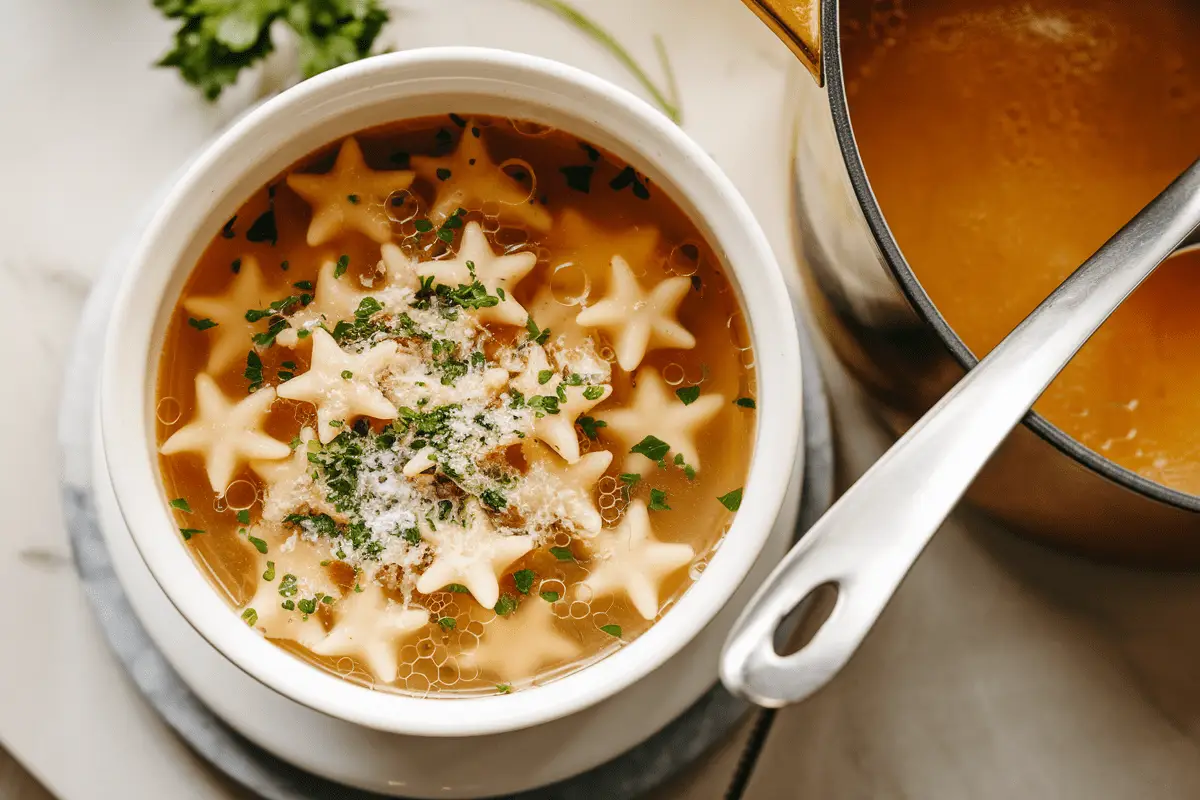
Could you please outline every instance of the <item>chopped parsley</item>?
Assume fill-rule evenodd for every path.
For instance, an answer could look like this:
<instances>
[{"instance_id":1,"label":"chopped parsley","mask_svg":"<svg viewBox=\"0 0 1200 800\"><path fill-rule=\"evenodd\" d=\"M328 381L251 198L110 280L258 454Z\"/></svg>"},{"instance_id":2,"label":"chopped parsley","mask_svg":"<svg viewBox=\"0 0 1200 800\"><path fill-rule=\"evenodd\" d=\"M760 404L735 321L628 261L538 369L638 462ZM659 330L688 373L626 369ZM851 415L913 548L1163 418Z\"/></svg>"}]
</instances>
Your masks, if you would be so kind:
<instances>
[{"instance_id":1,"label":"chopped parsley","mask_svg":"<svg viewBox=\"0 0 1200 800\"><path fill-rule=\"evenodd\" d=\"M494 608L495 613L501 616L507 616L511 614L517 609L518 604L517 599L508 594L504 594L498 600Z\"/></svg>"},{"instance_id":2,"label":"chopped parsley","mask_svg":"<svg viewBox=\"0 0 1200 800\"><path fill-rule=\"evenodd\" d=\"M632 447L630 452L642 455L662 465L666 456L670 448L669 444L652 435L647 435L637 444Z\"/></svg>"},{"instance_id":3,"label":"chopped parsley","mask_svg":"<svg viewBox=\"0 0 1200 800\"><path fill-rule=\"evenodd\" d=\"M452 583L444 587L443 591L459 594L467 594L471 592L466 586L456 583Z\"/></svg>"},{"instance_id":4,"label":"chopped parsley","mask_svg":"<svg viewBox=\"0 0 1200 800\"><path fill-rule=\"evenodd\" d=\"M618 477L623 483L630 487L634 486L641 481L642 477L639 473L621 473Z\"/></svg>"},{"instance_id":5,"label":"chopped parsley","mask_svg":"<svg viewBox=\"0 0 1200 800\"><path fill-rule=\"evenodd\" d=\"M250 382L248 391L253 393L263 386L263 364L261 358L254 350L250 350L247 355L246 366L242 376Z\"/></svg>"},{"instance_id":6,"label":"chopped parsley","mask_svg":"<svg viewBox=\"0 0 1200 800\"><path fill-rule=\"evenodd\" d=\"M352 204L358 204L359 200L359 196L355 194L351 194L347 196L347 200Z\"/></svg>"},{"instance_id":7,"label":"chopped parsley","mask_svg":"<svg viewBox=\"0 0 1200 800\"><path fill-rule=\"evenodd\" d=\"M173 508L191 514L192 510L188 502L185 498L179 497L181 498L176 498L170 501L169 505Z\"/></svg>"},{"instance_id":8,"label":"chopped parsley","mask_svg":"<svg viewBox=\"0 0 1200 800\"><path fill-rule=\"evenodd\" d=\"M630 186L635 197L639 199L646 200L650 199L650 193L644 182L632 167L627 165L619 174L610 181L609 186L615 191L619 191Z\"/></svg>"},{"instance_id":9,"label":"chopped parsley","mask_svg":"<svg viewBox=\"0 0 1200 800\"><path fill-rule=\"evenodd\" d=\"M567 166L560 168L560 172L564 175L567 185L570 189L587 194L590 193L591 182L595 169L593 165L588 164L573 166Z\"/></svg>"},{"instance_id":10,"label":"chopped parsley","mask_svg":"<svg viewBox=\"0 0 1200 800\"><path fill-rule=\"evenodd\" d=\"M446 168L438 168L436 171L436 175L440 181L444 181L448 180L451 176L451 170Z\"/></svg>"},{"instance_id":11,"label":"chopped parsley","mask_svg":"<svg viewBox=\"0 0 1200 800\"><path fill-rule=\"evenodd\" d=\"M576 419L576 423L590 440L598 440L598 428L607 427L607 423L602 420L598 420L590 416L581 416Z\"/></svg>"},{"instance_id":12,"label":"chopped parsley","mask_svg":"<svg viewBox=\"0 0 1200 800\"><path fill-rule=\"evenodd\" d=\"M272 199L272 207L263 212L252 224L246 234L247 240L256 243L269 242L271 246L276 246L278 239L278 233Z\"/></svg>"},{"instance_id":13,"label":"chopped parsley","mask_svg":"<svg viewBox=\"0 0 1200 800\"><path fill-rule=\"evenodd\" d=\"M342 378L348 380L353 378L353 373L349 370L344 370L340 373Z\"/></svg>"},{"instance_id":14,"label":"chopped parsley","mask_svg":"<svg viewBox=\"0 0 1200 800\"><path fill-rule=\"evenodd\" d=\"M219 324L209 318L199 319L188 317L188 325L199 331L204 331L215 327Z\"/></svg>"},{"instance_id":15,"label":"chopped parsley","mask_svg":"<svg viewBox=\"0 0 1200 800\"><path fill-rule=\"evenodd\" d=\"M700 386L691 386L677 388L675 393L681 402L685 405L689 405L698 399L700 392Z\"/></svg>"},{"instance_id":16,"label":"chopped parsley","mask_svg":"<svg viewBox=\"0 0 1200 800\"><path fill-rule=\"evenodd\" d=\"M650 502L648 506L648 510L653 511L668 511L672 508L666 503L667 497L665 490L651 488L650 493Z\"/></svg>"},{"instance_id":17,"label":"chopped parsley","mask_svg":"<svg viewBox=\"0 0 1200 800\"><path fill-rule=\"evenodd\" d=\"M298 578L293 574L289 573L284 575L281 579L278 590L278 594L285 598L290 598L295 596L298 592Z\"/></svg>"},{"instance_id":18,"label":"chopped parsley","mask_svg":"<svg viewBox=\"0 0 1200 800\"><path fill-rule=\"evenodd\" d=\"M756 403L754 399L749 397L739 397L733 403L739 407L749 409L756 409Z\"/></svg>"},{"instance_id":19,"label":"chopped parsley","mask_svg":"<svg viewBox=\"0 0 1200 800\"><path fill-rule=\"evenodd\" d=\"M557 602L560 598L560 594L558 592L550 591L544 591L540 593L540 597L544 600L551 603Z\"/></svg>"},{"instance_id":20,"label":"chopped parsley","mask_svg":"<svg viewBox=\"0 0 1200 800\"><path fill-rule=\"evenodd\" d=\"M275 562L269 560L266 565L266 569L262 575L263 581L270 582L274 581L276 575L275 568Z\"/></svg>"},{"instance_id":21,"label":"chopped parsley","mask_svg":"<svg viewBox=\"0 0 1200 800\"><path fill-rule=\"evenodd\" d=\"M248 525L250 522L250 514L248 509L242 509L237 511L236 518L239 523L243 525Z\"/></svg>"},{"instance_id":22,"label":"chopped parsley","mask_svg":"<svg viewBox=\"0 0 1200 800\"><path fill-rule=\"evenodd\" d=\"M502 493L492 487L483 491L480 495L480 499L488 506L498 511L504 510L507 505L507 499Z\"/></svg>"},{"instance_id":23,"label":"chopped parsley","mask_svg":"<svg viewBox=\"0 0 1200 800\"><path fill-rule=\"evenodd\" d=\"M547 328L541 330L531 316L529 316L526 323L526 327L529 339L543 346L547 342L551 331Z\"/></svg>"},{"instance_id":24,"label":"chopped parsley","mask_svg":"<svg viewBox=\"0 0 1200 800\"><path fill-rule=\"evenodd\" d=\"M317 604L317 598L311 598L309 599L302 599L297 602L297 607L306 617L316 612Z\"/></svg>"},{"instance_id":25,"label":"chopped parsley","mask_svg":"<svg viewBox=\"0 0 1200 800\"><path fill-rule=\"evenodd\" d=\"M266 554L268 551L268 546L265 540L252 536L248 536L248 540L256 549L261 554Z\"/></svg>"},{"instance_id":26,"label":"chopped parsley","mask_svg":"<svg viewBox=\"0 0 1200 800\"><path fill-rule=\"evenodd\" d=\"M455 619L451 617L442 617L438 619L438 624L445 630L454 630L457 624Z\"/></svg>"},{"instance_id":27,"label":"chopped parsley","mask_svg":"<svg viewBox=\"0 0 1200 800\"><path fill-rule=\"evenodd\" d=\"M184 541L190 540L193 536L205 533L205 530L193 528L179 528L180 532Z\"/></svg>"},{"instance_id":28,"label":"chopped parsley","mask_svg":"<svg viewBox=\"0 0 1200 800\"><path fill-rule=\"evenodd\" d=\"M240 618L245 621L247 625L252 627L258 622L258 614L254 608L250 607L245 609Z\"/></svg>"},{"instance_id":29,"label":"chopped parsley","mask_svg":"<svg viewBox=\"0 0 1200 800\"><path fill-rule=\"evenodd\" d=\"M242 260L239 258L235 258L231 263L231 271L235 274L239 274L241 269L242 264Z\"/></svg>"},{"instance_id":30,"label":"chopped parsley","mask_svg":"<svg viewBox=\"0 0 1200 800\"><path fill-rule=\"evenodd\" d=\"M717 498L729 511L734 512L738 511L741 505L743 489L739 488Z\"/></svg>"},{"instance_id":31,"label":"chopped parsley","mask_svg":"<svg viewBox=\"0 0 1200 800\"><path fill-rule=\"evenodd\" d=\"M536 575L532 569L523 569L513 573L514 582L517 589L521 594L528 595L532 588Z\"/></svg>"},{"instance_id":32,"label":"chopped parsley","mask_svg":"<svg viewBox=\"0 0 1200 800\"><path fill-rule=\"evenodd\" d=\"M609 624L600 627L600 630L616 638L620 638L622 634L622 629L620 625L614 624Z\"/></svg>"},{"instance_id":33,"label":"chopped parsley","mask_svg":"<svg viewBox=\"0 0 1200 800\"><path fill-rule=\"evenodd\" d=\"M549 382L555 374L553 370L548 369L539 371L537 379L539 385L543 385Z\"/></svg>"},{"instance_id":34,"label":"chopped parsley","mask_svg":"<svg viewBox=\"0 0 1200 800\"><path fill-rule=\"evenodd\" d=\"M234 225L238 217L235 215L228 220L222 228L221 234L224 239L231 239L235 237Z\"/></svg>"},{"instance_id":35,"label":"chopped parsley","mask_svg":"<svg viewBox=\"0 0 1200 800\"><path fill-rule=\"evenodd\" d=\"M508 694L512 693L513 689L511 685L506 683L496 684L497 691L502 694Z\"/></svg>"},{"instance_id":36,"label":"chopped parsley","mask_svg":"<svg viewBox=\"0 0 1200 800\"><path fill-rule=\"evenodd\" d=\"M599 400L604 394L604 387L600 386L587 386L582 393L586 400Z\"/></svg>"},{"instance_id":37,"label":"chopped parsley","mask_svg":"<svg viewBox=\"0 0 1200 800\"><path fill-rule=\"evenodd\" d=\"M349 264L349 255L343 254L338 259L333 273L335 278L340 278L347 271Z\"/></svg>"},{"instance_id":38,"label":"chopped parsley","mask_svg":"<svg viewBox=\"0 0 1200 800\"><path fill-rule=\"evenodd\" d=\"M548 551L558 560L566 562L575 560L572 550L568 547L551 546Z\"/></svg>"}]
</instances>

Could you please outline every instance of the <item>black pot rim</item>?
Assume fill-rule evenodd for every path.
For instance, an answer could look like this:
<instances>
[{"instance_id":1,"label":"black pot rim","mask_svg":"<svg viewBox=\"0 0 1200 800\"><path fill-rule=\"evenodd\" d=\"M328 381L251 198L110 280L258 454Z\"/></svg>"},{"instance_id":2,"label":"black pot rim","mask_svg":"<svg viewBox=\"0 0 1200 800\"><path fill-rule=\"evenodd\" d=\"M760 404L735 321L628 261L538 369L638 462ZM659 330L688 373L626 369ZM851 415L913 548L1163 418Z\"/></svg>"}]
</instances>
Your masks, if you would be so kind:
<instances>
[{"instance_id":1,"label":"black pot rim","mask_svg":"<svg viewBox=\"0 0 1200 800\"><path fill-rule=\"evenodd\" d=\"M867 178L851 125L842 69L838 0L822 0L820 9L821 65L839 148L857 200L887 267L911 305L924 322L930 326L958 363L967 371L980 361L946 321L922 286L905 258L892 234ZM1048 443L1089 470L1114 483L1162 503L1194 512L1200 512L1200 496L1176 490L1150 480L1104 457L1075 440L1035 411L1029 411L1022 423Z\"/></svg>"}]
</instances>

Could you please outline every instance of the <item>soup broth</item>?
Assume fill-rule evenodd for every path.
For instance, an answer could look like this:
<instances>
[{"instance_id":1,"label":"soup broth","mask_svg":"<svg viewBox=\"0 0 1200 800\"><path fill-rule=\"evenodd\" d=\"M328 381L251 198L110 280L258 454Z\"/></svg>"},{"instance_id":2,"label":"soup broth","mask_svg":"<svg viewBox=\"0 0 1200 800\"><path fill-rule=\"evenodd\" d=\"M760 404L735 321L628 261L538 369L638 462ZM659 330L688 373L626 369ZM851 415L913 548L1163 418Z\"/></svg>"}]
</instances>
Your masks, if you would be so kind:
<instances>
[{"instance_id":1,"label":"soup broth","mask_svg":"<svg viewBox=\"0 0 1200 800\"><path fill-rule=\"evenodd\" d=\"M951 326L975 353L983 356L1078 266L1200 154L1200 5L1180 0L1140 4L1113 0L1012 2L921 0L913 2L850 4L844 25L848 99L855 134L869 179L891 229L920 282ZM1035 409L1079 442L1143 476L1181 490L1200 494L1200 329L1195 312L1200 294L1200 256L1184 255L1166 262L1105 324L1040 399Z\"/></svg>"},{"instance_id":2,"label":"soup broth","mask_svg":"<svg viewBox=\"0 0 1200 800\"><path fill-rule=\"evenodd\" d=\"M753 353L733 289L700 232L661 189L627 165L568 134L519 120L451 116L408 121L361 132L309 156L256 192L212 239L181 293L163 343L158 383L160 466L166 495L190 552L247 625L316 666L377 688L423 694L505 693L569 673L642 635L698 577L739 507L754 428Z\"/></svg>"}]
</instances>

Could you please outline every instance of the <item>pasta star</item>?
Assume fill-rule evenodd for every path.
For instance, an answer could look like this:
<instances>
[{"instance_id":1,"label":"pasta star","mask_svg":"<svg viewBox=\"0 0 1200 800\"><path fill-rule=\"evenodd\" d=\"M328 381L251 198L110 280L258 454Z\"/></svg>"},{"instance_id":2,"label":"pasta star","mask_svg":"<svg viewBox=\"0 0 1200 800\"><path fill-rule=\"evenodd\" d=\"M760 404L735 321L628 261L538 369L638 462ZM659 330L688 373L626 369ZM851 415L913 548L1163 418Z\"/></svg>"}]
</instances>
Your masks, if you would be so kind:
<instances>
[{"instance_id":1,"label":"pasta star","mask_svg":"<svg viewBox=\"0 0 1200 800\"><path fill-rule=\"evenodd\" d=\"M459 208L480 209L487 201L498 203L500 207L500 219L508 223L522 224L539 231L549 230L552 222L550 213L543 207L532 203L531 191L500 169L488 154L483 142L481 130L472 119L466 124L455 153L445 157L413 156L410 161L413 171L436 189L436 199L429 213L429 219L437 227Z\"/></svg>"},{"instance_id":2,"label":"pasta star","mask_svg":"<svg viewBox=\"0 0 1200 800\"><path fill-rule=\"evenodd\" d=\"M319 564L323 557L314 545L296 537L285 551L278 538L257 527L253 534L270 542L268 554L253 553L257 561L255 593L244 608L254 609L256 617L253 627L259 630L268 638L295 641L309 649L326 636L324 628L316 614L307 617L294 608L296 600L329 594L337 597L338 589ZM292 610L285 609L282 604L291 599L293 606ZM273 568L273 580L267 581L264 575L270 575Z\"/></svg>"},{"instance_id":3,"label":"pasta star","mask_svg":"<svg viewBox=\"0 0 1200 800\"><path fill-rule=\"evenodd\" d=\"M432 276L436 282L454 288L460 285L471 285L476 279L487 289L488 294L502 298L496 306L478 308L474 313L479 321L519 326L526 325L529 314L513 297L513 289L536 265L537 255L528 251L497 256L489 245L481 227L476 221L466 225L456 258L421 262L416 269L421 277Z\"/></svg>"},{"instance_id":4,"label":"pasta star","mask_svg":"<svg viewBox=\"0 0 1200 800\"><path fill-rule=\"evenodd\" d=\"M223 493L242 464L251 460L276 460L285 458L292 453L288 445L269 436L262 429L262 423L277 394L272 387L263 388L235 403L228 400L211 376L200 372L195 379L196 414L189 423L177 431L162 444L159 451L165 455L190 452L202 455L212 489L219 494Z\"/></svg>"},{"instance_id":5,"label":"pasta star","mask_svg":"<svg viewBox=\"0 0 1200 800\"><path fill-rule=\"evenodd\" d=\"M322 326L333 328L338 321L353 319L363 300L370 297L384 307L401 304L405 289L414 290L418 285L413 265L394 244L383 244L381 260L385 267L384 286L368 289L347 275L337 276L337 263L332 260L324 261L319 270L312 302L288 317L291 327L277 334L276 343L293 349L300 343L299 332Z\"/></svg>"},{"instance_id":6,"label":"pasta star","mask_svg":"<svg viewBox=\"0 0 1200 800\"><path fill-rule=\"evenodd\" d=\"M483 607L493 608L500 597L498 577L507 567L533 549L534 543L533 537L526 535L503 535L497 531L478 501L469 500L464 508L465 526L446 521L426 534L435 546L435 558L417 580L416 590L427 594L437 591L454 582L465 587Z\"/></svg>"},{"instance_id":7,"label":"pasta star","mask_svg":"<svg viewBox=\"0 0 1200 800\"><path fill-rule=\"evenodd\" d=\"M341 432L344 426L361 416L388 420L397 418L397 410L379 388L375 375L390 365L396 355L397 344L389 339L358 354L347 353L340 348L329 333L321 327L313 331L312 359L308 371L280 385L278 392L281 398L311 403L316 407L318 423L318 437L321 443L328 443Z\"/></svg>"},{"instance_id":8,"label":"pasta star","mask_svg":"<svg viewBox=\"0 0 1200 800\"><path fill-rule=\"evenodd\" d=\"M716 393L703 393L691 404L685 405L672 393L655 369L647 367L638 371L635 377L636 384L629 403L605 414L606 430L627 448L631 448L648 436L654 436L667 443L672 451L682 455L686 463L698 471L701 465L696 444L697 438L704 426L711 422L727 403L726 398ZM625 471L642 473L651 468L654 462L639 454L632 453L626 458Z\"/></svg>"},{"instance_id":9,"label":"pasta star","mask_svg":"<svg viewBox=\"0 0 1200 800\"><path fill-rule=\"evenodd\" d=\"M307 507L314 512L338 515L333 506L327 502L312 475L313 468L308 459L308 443L316 437L311 427L303 427L298 436L299 442L290 458L274 461L252 461L249 466L263 479L265 486L262 514L263 519L272 522L280 522L296 508Z\"/></svg>"},{"instance_id":10,"label":"pasta star","mask_svg":"<svg viewBox=\"0 0 1200 800\"><path fill-rule=\"evenodd\" d=\"M325 174L290 173L286 179L288 186L312 206L312 217L307 234L307 245L315 247L326 243L350 230L357 231L382 245L392 238L392 224L385 205L392 193L409 188L414 178L412 171L375 171L366 166L361 149L354 137L347 137L342 143L333 168Z\"/></svg>"},{"instance_id":11,"label":"pasta star","mask_svg":"<svg viewBox=\"0 0 1200 800\"><path fill-rule=\"evenodd\" d=\"M576 419L607 398L612 392L611 385L573 386L566 385L560 372L551 368L545 351L540 345L531 345L525 369L512 383L525 397L527 404L533 397L552 397L556 403L537 411L542 417L535 414L533 435L553 449L569 463L580 461L580 448L575 426ZM548 374L546 381L540 380Z\"/></svg>"},{"instance_id":12,"label":"pasta star","mask_svg":"<svg viewBox=\"0 0 1200 800\"><path fill-rule=\"evenodd\" d=\"M690 281L682 276L663 279L648 292L640 284L624 258L615 255L611 262L611 279L606 296L594 305L584 309L575 317L578 324L606 331L613 339L618 365L630 372L637 368L648 350L666 348L691 349L696 345L695 338L677 320L677 310L690 288Z\"/></svg>"},{"instance_id":13,"label":"pasta star","mask_svg":"<svg viewBox=\"0 0 1200 800\"><path fill-rule=\"evenodd\" d=\"M680 543L665 543L654 538L645 501L636 498L628 507L618 527L606 531L594 540L594 560L599 562L583 582L598 596L608 596L624 593L635 609L647 620L653 620L658 614L662 582L668 577L691 562L695 554L691 545Z\"/></svg>"},{"instance_id":14,"label":"pasta star","mask_svg":"<svg viewBox=\"0 0 1200 800\"><path fill-rule=\"evenodd\" d=\"M607 451L594 451L583 456L574 464L567 464L542 444L527 439L522 447L529 468L512 497L518 505L541 510L559 521L564 521L577 532L590 535L599 532L602 526L602 519L595 500L596 485L612 462L612 453Z\"/></svg>"},{"instance_id":15,"label":"pasta star","mask_svg":"<svg viewBox=\"0 0 1200 800\"><path fill-rule=\"evenodd\" d=\"M334 605L335 620L327 636L310 647L314 654L326 656L350 656L362 662L377 680L390 684L397 678L399 663L398 651L400 642L425 627L430 619L429 612L422 608L405 606L391 601L375 583L362 586L362 592L350 591Z\"/></svg>"},{"instance_id":16,"label":"pasta star","mask_svg":"<svg viewBox=\"0 0 1200 800\"><path fill-rule=\"evenodd\" d=\"M556 665L579 655L582 649L581 643L576 639L569 638L559 631L550 603L534 596L521 603L517 611L506 617L495 620L487 626L486 646L479 646L462 657L464 661L489 672L502 681L520 679L535 675L545 667Z\"/></svg>"},{"instance_id":17,"label":"pasta star","mask_svg":"<svg viewBox=\"0 0 1200 800\"><path fill-rule=\"evenodd\" d=\"M206 371L215 376L245 358L251 346L251 338L259 329L245 319L247 310L265 308L273 299L269 297L257 260L252 256L245 256L240 261L239 270L228 288L218 296L199 297L189 296L181 304L192 318L213 320L217 326L202 332L208 339L210 347Z\"/></svg>"}]
</instances>

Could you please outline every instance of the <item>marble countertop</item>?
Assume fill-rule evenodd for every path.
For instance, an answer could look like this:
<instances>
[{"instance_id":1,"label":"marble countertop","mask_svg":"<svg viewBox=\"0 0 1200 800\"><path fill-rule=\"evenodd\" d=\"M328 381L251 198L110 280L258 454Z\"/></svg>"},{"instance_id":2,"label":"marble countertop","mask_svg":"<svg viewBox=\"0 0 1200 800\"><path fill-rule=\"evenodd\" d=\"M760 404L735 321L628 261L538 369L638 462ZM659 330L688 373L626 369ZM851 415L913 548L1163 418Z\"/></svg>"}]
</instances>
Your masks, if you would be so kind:
<instances>
[{"instance_id":1,"label":"marble countertop","mask_svg":"<svg viewBox=\"0 0 1200 800\"><path fill-rule=\"evenodd\" d=\"M0 170L8 189L0 195L0 297L8 301L0 321L0 353L9 372L0 385L0 501L6 513L0 528L0 585L8 601L0 650L0 742L58 797L207 798L229 797L233 791L167 733L108 652L76 581L58 507L54 427L66 349L91 278L137 212L172 170L253 98L253 81L214 107L204 104L171 74L147 67L166 45L170 29L144 0L38 0L7 10L0 40L9 67L0 76ZM800 797L845 798L1179 798L1200 796L1200 642L1194 622L1200 612L1200 576L1141 573L1082 562L1018 540L965 510L948 521L850 667L824 693L779 715L748 790L749 798ZM801 76L789 53L735 0L670 0L578 0L578 5L611 29L652 70L657 70L652 36L662 34L680 83L686 130L714 155L748 199L785 263L791 254L787 217L788 87ZM608 55L544 12L518 0L395 0L395 21L384 36L394 48L450 43L501 46L571 62L636 90L636 83ZM862 471L888 444L851 385L829 364L844 483ZM747 733L743 731L659 795L664 798L721 798Z\"/></svg>"}]
</instances>

